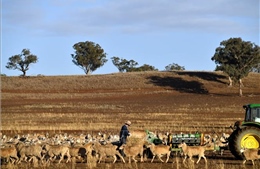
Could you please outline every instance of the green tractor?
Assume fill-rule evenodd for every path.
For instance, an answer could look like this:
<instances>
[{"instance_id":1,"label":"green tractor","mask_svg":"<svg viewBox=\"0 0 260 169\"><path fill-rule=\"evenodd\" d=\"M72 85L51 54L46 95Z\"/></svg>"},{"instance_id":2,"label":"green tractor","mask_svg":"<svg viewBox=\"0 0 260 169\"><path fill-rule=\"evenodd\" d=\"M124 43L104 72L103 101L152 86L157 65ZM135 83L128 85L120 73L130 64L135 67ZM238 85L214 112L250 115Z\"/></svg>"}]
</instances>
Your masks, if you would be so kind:
<instances>
[{"instance_id":1,"label":"green tractor","mask_svg":"<svg viewBox=\"0 0 260 169\"><path fill-rule=\"evenodd\" d=\"M236 158L241 159L242 159L242 155L239 151L243 148L246 148L251 149L260 148L260 104L250 104L242 106L245 110L245 118L243 122L242 123L238 121L234 123L233 132L229 138L229 148L231 152Z\"/></svg>"}]
</instances>

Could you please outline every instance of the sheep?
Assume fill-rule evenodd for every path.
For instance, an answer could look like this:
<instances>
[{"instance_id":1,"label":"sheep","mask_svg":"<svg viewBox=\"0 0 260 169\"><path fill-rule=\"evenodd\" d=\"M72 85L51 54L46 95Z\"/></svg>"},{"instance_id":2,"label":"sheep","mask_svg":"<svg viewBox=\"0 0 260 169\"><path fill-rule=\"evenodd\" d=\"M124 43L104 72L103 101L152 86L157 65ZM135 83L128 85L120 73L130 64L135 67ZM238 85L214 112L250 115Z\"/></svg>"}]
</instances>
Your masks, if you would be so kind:
<instances>
[{"instance_id":1,"label":"sheep","mask_svg":"<svg viewBox=\"0 0 260 169\"><path fill-rule=\"evenodd\" d=\"M162 141L162 142L164 145L168 145L169 137L169 132L164 133L166 134L159 133L157 134L157 138Z\"/></svg>"},{"instance_id":2,"label":"sheep","mask_svg":"<svg viewBox=\"0 0 260 169\"><path fill-rule=\"evenodd\" d=\"M74 158L82 159L81 162L89 153L91 154L93 149L92 144L93 143L88 143L84 145L79 145L68 148L70 149L69 151L71 158L76 157Z\"/></svg>"},{"instance_id":3,"label":"sheep","mask_svg":"<svg viewBox=\"0 0 260 169\"><path fill-rule=\"evenodd\" d=\"M94 151L98 154L99 154L99 159L98 163L100 163L103 157L109 156L113 156L114 158L113 164L114 163L115 163L117 159L116 155L117 155L121 158L124 163L125 163L125 160L124 159L117 149L117 146L112 144L101 145L99 142L95 142L93 146Z\"/></svg>"},{"instance_id":4,"label":"sheep","mask_svg":"<svg viewBox=\"0 0 260 169\"><path fill-rule=\"evenodd\" d=\"M247 160L251 160L253 165L254 165L254 160L259 159L260 159L260 148L256 149L247 149L243 148L239 151L244 155L245 159L243 162L243 164L245 164Z\"/></svg>"},{"instance_id":5,"label":"sheep","mask_svg":"<svg viewBox=\"0 0 260 169\"><path fill-rule=\"evenodd\" d=\"M198 164L201 158L202 157L203 157L206 163L207 163L207 162L206 158L204 154L205 150L205 147L203 146L186 146L188 145L184 142L180 143L178 146L180 149L181 147L184 154L184 157L185 155L183 162L184 163L188 155L190 159L193 163L194 161L192 159L193 156L198 155L199 157L198 161L196 163Z\"/></svg>"},{"instance_id":6,"label":"sheep","mask_svg":"<svg viewBox=\"0 0 260 169\"><path fill-rule=\"evenodd\" d=\"M58 163L59 163L63 160L65 155L67 156L67 160L66 162L67 164L70 160L70 158L69 147L64 145L49 145L47 144L42 147L46 150L46 151L48 155L50 158L49 157L48 161L51 160L51 161L55 160L57 156L60 156L60 159Z\"/></svg>"},{"instance_id":7,"label":"sheep","mask_svg":"<svg viewBox=\"0 0 260 169\"><path fill-rule=\"evenodd\" d=\"M124 154L128 157L129 157L129 163L131 163L131 156L135 163L138 161L135 159L136 156L140 154L141 158L141 162L143 162L143 144L139 144L131 145L124 144L118 148L121 150L124 150Z\"/></svg>"},{"instance_id":8,"label":"sheep","mask_svg":"<svg viewBox=\"0 0 260 169\"><path fill-rule=\"evenodd\" d=\"M18 156L17 155L17 149L14 147L5 147L0 149L0 154L1 158L6 158L8 163L10 159L13 158L16 160L12 162L12 164L19 160Z\"/></svg>"},{"instance_id":9,"label":"sheep","mask_svg":"<svg viewBox=\"0 0 260 169\"><path fill-rule=\"evenodd\" d=\"M221 138L220 136L219 140L224 143L228 142L228 140L230 136L230 134L224 133L222 133Z\"/></svg>"},{"instance_id":10,"label":"sheep","mask_svg":"<svg viewBox=\"0 0 260 169\"><path fill-rule=\"evenodd\" d=\"M85 153L82 153L81 155L80 149L81 151L81 147L77 147L79 146L75 147L69 147L69 149L70 157L73 158L75 157L77 159L81 159L82 162L82 157L86 156L85 155Z\"/></svg>"},{"instance_id":11,"label":"sheep","mask_svg":"<svg viewBox=\"0 0 260 169\"><path fill-rule=\"evenodd\" d=\"M210 139L210 136L209 139L205 139L204 137L204 142L203 146L204 144L207 148L207 150L213 150L214 155L216 155L216 152L220 152L218 153L222 156L224 152L224 150L227 150L228 148L228 142L222 142L221 140L217 139Z\"/></svg>"},{"instance_id":12,"label":"sheep","mask_svg":"<svg viewBox=\"0 0 260 169\"><path fill-rule=\"evenodd\" d=\"M206 144L210 142L212 142L213 138L212 140L211 135L207 134L205 134L203 138L203 143Z\"/></svg>"},{"instance_id":13,"label":"sheep","mask_svg":"<svg viewBox=\"0 0 260 169\"><path fill-rule=\"evenodd\" d=\"M80 148L80 152L82 155L85 154L84 157L86 157L89 153L91 156L93 149L93 144L94 143L90 142L85 144L81 147L83 148Z\"/></svg>"},{"instance_id":14,"label":"sheep","mask_svg":"<svg viewBox=\"0 0 260 169\"><path fill-rule=\"evenodd\" d=\"M17 147L18 153L20 156L20 158L18 162L19 163L24 159L27 163L28 161L30 162L33 156L34 156L39 159L40 159L42 163L43 161L44 156L41 155L42 151L42 149L41 145L38 144L34 145L25 145L25 144L20 142L20 143L17 144ZM28 156L31 159L27 160Z\"/></svg>"},{"instance_id":15,"label":"sheep","mask_svg":"<svg viewBox=\"0 0 260 169\"><path fill-rule=\"evenodd\" d=\"M165 162L166 163L168 162L170 156L171 150L170 146L166 145L156 145L153 143L152 143L146 147L150 148L151 151L153 155L153 157L151 161L151 163L152 163L156 155L157 156L161 162L164 162L161 158L162 156L166 154L167 156L167 158Z\"/></svg>"}]
</instances>

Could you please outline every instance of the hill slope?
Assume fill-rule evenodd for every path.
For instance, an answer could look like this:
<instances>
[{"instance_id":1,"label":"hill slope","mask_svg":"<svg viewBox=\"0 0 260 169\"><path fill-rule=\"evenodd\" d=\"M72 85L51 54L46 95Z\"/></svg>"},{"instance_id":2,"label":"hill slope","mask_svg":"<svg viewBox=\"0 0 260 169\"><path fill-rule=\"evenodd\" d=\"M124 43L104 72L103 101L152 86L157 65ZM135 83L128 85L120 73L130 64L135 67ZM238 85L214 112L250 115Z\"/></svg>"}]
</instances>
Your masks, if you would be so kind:
<instances>
[{"instance_id":1,"label":"hill slope","mask_svg":"<svg viewBox=\"0 0 260 169\"><path fill-rule=\"evenodd\" d=\"M244 79L243 97L238 97L238 87L228 87L228 79L223 73L217 72L192 72L184 71L182 72L151 72L121 73L102 75L78 76L50 76L28 77L24 78L18 77L1 77L2 107L2 127L3 131L7 131L20 132L25 130L58 131L56 130L81 131L99 131L104 130L115 131L119 130L119 126L126 120L131 120L133 123L132 129L140 129L182 131L207 131L215 129L222 130L228 130L229 125L236 120L242 120L244 116L242 106L244 104L260 101L260 74L251 73L248 77Z\"/></svg>"},{"instance_id":2,"label":"hill slope","mask_svg":"<svg viewBox=\"0 0 260 169\"><path fill-rule=\"evenodd\" d=\"M235 87L227 89L228 79L222 72L193 72L181 71L179 72L144 72L122 73L102 75L78 76L48 76L28 77L24 78L20 77L1 77L2 91L37 91L41 92L58 91L104 90L121 90L134 89L169 90L173 90L184 93L205 93L219 94L223 93L230 94L234 92L237 93L238 89ZM248 77L244 79L244 93L259 94L260 82L260 74L251 73Z\"/></svg>"}]
</instances>

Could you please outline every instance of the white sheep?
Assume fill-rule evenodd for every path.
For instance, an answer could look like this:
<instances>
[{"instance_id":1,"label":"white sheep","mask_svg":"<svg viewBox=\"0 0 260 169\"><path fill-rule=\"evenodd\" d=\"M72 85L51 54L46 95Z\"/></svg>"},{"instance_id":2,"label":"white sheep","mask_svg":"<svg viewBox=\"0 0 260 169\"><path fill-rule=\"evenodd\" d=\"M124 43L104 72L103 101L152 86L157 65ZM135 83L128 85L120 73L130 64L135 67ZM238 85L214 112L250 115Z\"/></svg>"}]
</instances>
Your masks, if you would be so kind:
<instances>
[{"instance_id":1,"label":"white sheep","mask_svg":"<svg viewBox=\"0 0 260 169\"><path fill-rule=\"evenodd\" d=\"M199 157L198 161L196 163L198 164L202 156L207 164L207 161L204 153L205 151L205 147L203 146L189 146L184 142L180 143L178 146L180 149L181 147L184 154L185 158L184 156L183 164L184 163L188 155L190 159L193 163L194 161L193 162L192 157L198 155Z\"/></svg>"}]
</instances>

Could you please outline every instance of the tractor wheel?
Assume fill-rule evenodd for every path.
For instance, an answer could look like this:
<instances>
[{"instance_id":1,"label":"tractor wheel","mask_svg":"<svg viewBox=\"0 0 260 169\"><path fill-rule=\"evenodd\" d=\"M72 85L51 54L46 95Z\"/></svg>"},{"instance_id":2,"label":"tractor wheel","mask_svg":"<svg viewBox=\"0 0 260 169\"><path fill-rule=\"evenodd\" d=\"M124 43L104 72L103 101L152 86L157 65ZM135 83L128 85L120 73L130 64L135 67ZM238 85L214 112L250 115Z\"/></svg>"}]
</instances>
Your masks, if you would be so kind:
<instances>
[{"instance_id":1,"label":"tractor wheel","mask_svg":"<svg viewBox=\"0 0 260 169\"><path fill-rule=\"evenodd\" d=\"M232 133L229 139L229 148L231 152L237 159L241 159L243 158L241 152L239 151L243 148L259 148L260 146L260 129L255 127L244 127L244 128L236 130Z\"/></svg>"}]
</instances>

